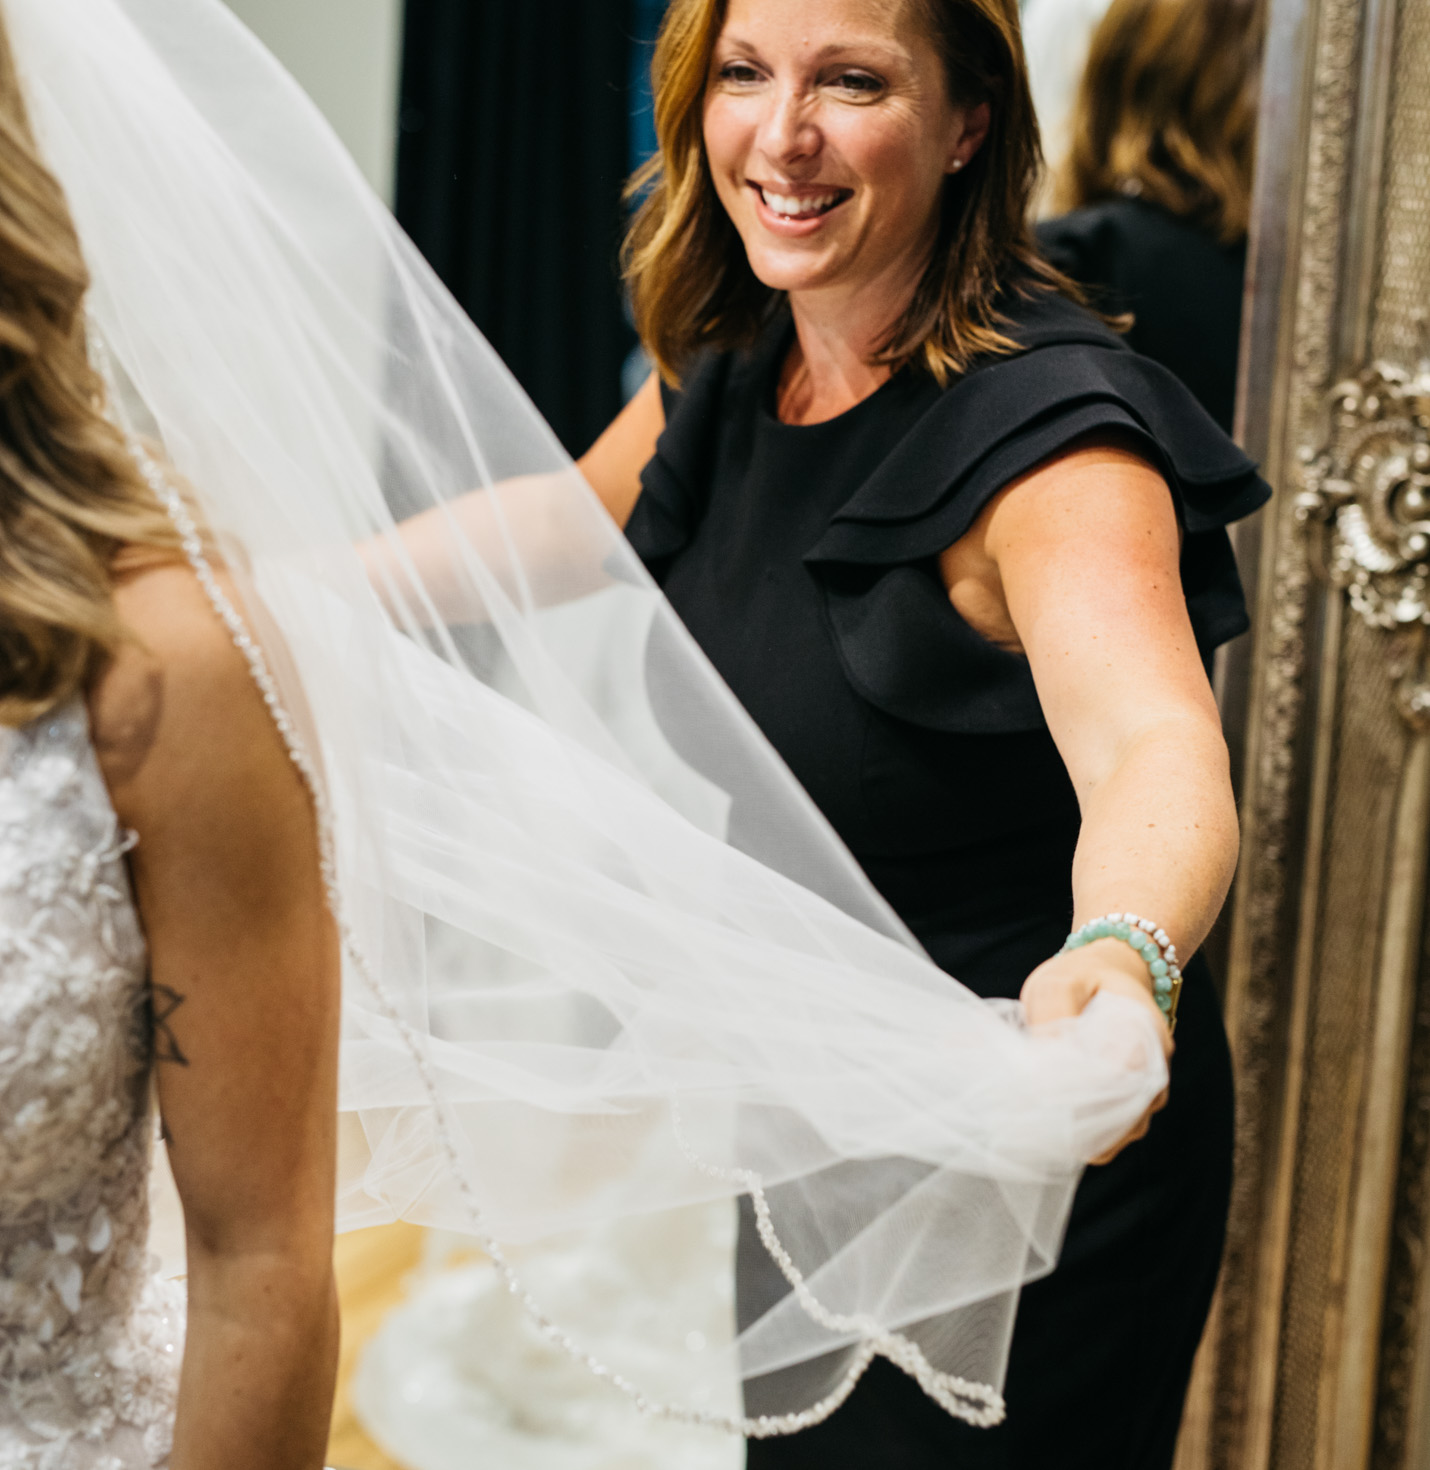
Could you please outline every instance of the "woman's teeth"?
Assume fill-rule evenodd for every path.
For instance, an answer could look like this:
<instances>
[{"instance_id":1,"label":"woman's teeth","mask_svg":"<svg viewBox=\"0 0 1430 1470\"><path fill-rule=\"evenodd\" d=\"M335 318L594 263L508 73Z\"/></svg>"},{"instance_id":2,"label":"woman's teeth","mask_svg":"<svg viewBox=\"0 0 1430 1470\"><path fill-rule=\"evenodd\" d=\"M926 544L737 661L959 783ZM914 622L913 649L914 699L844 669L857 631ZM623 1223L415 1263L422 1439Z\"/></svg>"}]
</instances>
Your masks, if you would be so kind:
<instances>
[{"instance_id":1,"label":"woman's teeth","mask_svg":"<svg viewBox=\"0 0 1430 1470\"><path fill-rule=\"evenodd\" d=\"M804 218L825 212L840 200L840 192L836 191L825 195L810 197L785 196L760 188L760 194L765 203L774 213L791 218Z\"/></svg>"}]
</instances>

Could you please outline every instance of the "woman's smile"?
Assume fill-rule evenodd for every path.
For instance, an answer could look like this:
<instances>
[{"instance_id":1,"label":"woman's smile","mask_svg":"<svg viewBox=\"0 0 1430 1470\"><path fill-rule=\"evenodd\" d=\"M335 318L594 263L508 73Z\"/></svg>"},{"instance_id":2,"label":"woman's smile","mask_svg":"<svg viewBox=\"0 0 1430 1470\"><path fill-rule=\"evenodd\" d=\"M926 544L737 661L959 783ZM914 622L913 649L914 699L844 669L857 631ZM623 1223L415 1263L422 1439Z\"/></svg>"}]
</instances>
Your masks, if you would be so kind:
<instances>
[{"instance_id":1,"label":"woman's smile","mask_svg":"<svg viewBox=\"0 0 1430 1470\"><path fill-rule=\"evenodd\" d=\"M749 186L756 198L755 214L761 225L784 238L797 238L817 233L830 216L853 197L853 189L824 184L800 185L750 181Z\"/></svg>"}]
</instances>

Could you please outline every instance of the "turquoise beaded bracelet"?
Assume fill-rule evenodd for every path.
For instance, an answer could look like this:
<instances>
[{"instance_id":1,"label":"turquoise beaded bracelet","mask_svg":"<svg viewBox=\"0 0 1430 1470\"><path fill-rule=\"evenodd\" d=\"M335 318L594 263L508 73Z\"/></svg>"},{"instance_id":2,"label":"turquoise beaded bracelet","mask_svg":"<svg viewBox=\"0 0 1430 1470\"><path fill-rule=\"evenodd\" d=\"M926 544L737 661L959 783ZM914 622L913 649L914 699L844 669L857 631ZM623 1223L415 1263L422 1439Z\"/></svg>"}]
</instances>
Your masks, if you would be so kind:
<instances>
[{"instance_id":1,"label":"turquoise beaded bracelet","mask_svg":"<svg viewBox=\"0 0 1430 1470\"><path fill-rule=\"evenodd\" d=\"M1152 921L1130 913L1114 913L1090 921L1069 935L1061 951L1067 952L1104 938L1116 938L1131 945L1147 964L1152 977L1154 997L1169 1027L1174 1027L1182 979L1175 948L1167 934Z\"/></svg>"}]
</instances>

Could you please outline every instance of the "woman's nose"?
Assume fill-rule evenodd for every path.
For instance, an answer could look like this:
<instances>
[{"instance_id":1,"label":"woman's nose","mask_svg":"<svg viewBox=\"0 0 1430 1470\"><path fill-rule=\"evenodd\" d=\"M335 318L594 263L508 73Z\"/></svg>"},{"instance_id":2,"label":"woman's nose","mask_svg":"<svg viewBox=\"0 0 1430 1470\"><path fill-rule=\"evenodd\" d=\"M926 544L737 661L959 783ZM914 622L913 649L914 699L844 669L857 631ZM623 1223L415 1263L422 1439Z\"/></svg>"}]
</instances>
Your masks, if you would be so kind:
<instances>
[{"instance_id":1,"label":"woman's nose","mask_svg":"<svg viewBox=\"0 0 1430 1470\"><path fill-rule=\"evenodd\" d=\"M761 124L759 143L762 150L772 162L784 163L808 159L819 152L821 137L810 98L793 89L780 89L772 98Z\"/></svg>"}]
</instances>

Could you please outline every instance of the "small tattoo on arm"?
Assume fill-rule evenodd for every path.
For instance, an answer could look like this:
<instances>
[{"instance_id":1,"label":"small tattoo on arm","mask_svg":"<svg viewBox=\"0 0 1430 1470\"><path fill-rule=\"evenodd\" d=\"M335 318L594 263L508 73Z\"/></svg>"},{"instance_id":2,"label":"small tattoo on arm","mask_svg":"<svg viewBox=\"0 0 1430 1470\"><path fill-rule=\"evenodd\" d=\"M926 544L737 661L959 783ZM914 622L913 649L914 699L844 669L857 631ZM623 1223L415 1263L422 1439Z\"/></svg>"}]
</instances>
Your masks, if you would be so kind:
<instances>
[{"instance_id":1,"label":"small tattoo on arm","mask_svg":"<svg viewBox=\"0 0 1430 1470\"><path fill-rule=\"evenodd\" d=\"M187 998L168 986L151 981L149 991L150 1025L156 1063L170 1062L187 1068L189 1060L180 1046L169 1022Z\"/></svg>"}]
</instances>

